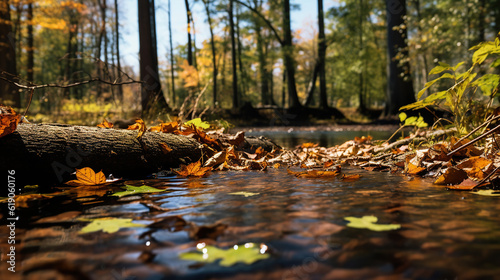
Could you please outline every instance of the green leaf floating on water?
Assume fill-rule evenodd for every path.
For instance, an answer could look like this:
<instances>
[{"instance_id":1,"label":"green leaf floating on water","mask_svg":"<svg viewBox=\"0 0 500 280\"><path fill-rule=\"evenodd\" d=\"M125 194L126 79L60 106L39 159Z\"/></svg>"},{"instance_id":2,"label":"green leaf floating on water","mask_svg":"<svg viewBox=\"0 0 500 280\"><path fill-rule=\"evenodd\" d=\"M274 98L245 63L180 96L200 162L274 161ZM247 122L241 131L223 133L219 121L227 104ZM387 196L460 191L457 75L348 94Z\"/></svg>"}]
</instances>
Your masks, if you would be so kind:
<instances>
[{"instance_id":1,"label":"green leaf floating on water","mask_svg":"<svg viewBox=\"0 0 500 280\"><path fill-rule=\"evenodd\" d=\"M247 243L240 246L236 245L232 248L222 249L209 245L205 246L203 242L197 245L197 252L188 252L180 254L180 259L185 260L195 261L208 263L212 263L218 260L221 260L219 264L221 266L228 267L240 262L249 265L257 261L269 258L269 254L265 253L267 246L263 245L260 247L254 243Z\"/></svg>"},{"instance_id":2,"label":"green leaf floating on water","mask_svg":"<svg viewBox=\"0 0 500 280\"><path fill-rule=\"evenodd\" d=\"M259 193L245 192L232 192L234 193L230 193L228 194L235 195L239 195L247 197L258 195L259 195Z\"/></svg>"},{"instance_id":3,"label":"green leaf floating on water","mask_svg":"<svg viewBox=\"0 0 500 280\"><path fill-rule=\"evenodd\" d=\"M496 190L477 190L479 191L471 192L474 194L486 196L500 196L500 191Z\"/></svg>"},{"instance_id":4,"label":"green leaf floating on water","mask_svg":"<svg viewBox=\"0 0 500 280\"><path fill-rule=\"evenodd\" d=\"M88 219L82 219L86 221L91 221L91 223L86 226L79 231L80 234L94 232L102 230L103 232L112 233L116 232L122 228L139 227L144 227L147 225L133 223L131 219L116 218L106 217L108 218Z\"/></svg>"},{"instance_id":5,"label":"green leaf floating on water","mask_svg":"<svg viewBox=\"0 0 500 280\"><path fill-rule=\"evenodd\" d=\"M139 187L132 186L130 185L126 185L126 190L121 192L114 193L112 196L116 196L121 197L129 195L132 195L144 193L151 193L162 192L166 190L164 189L158 189L148 186L144 185Z\"/></svg>"},{"instance_id":6,"label":"green leaf floating on water","mask_svg":"<svg viewBox=\"0 0 500 280\"><path fill-rule=\"evenodd\" d=\"M350 222L347 225L348 227L368 229L374 231L383 231L396 230L398 229L402 226L398 224L375 224L378 220L378 218L374 216L363 216L362 218L352 217L345 217L344 219Z\"/></svg>"}]
</instances>

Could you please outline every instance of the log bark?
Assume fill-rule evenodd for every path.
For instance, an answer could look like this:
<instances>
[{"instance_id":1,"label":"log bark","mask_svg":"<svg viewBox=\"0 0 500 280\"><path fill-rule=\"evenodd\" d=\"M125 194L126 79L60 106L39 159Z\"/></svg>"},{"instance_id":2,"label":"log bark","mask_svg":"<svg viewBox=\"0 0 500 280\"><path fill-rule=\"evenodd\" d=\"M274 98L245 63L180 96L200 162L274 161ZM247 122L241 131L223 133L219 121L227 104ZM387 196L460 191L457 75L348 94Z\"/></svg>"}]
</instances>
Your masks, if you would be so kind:
<instances>
[{"instance_id":1,"label":"log bark","mask_svg":"<svg viewBox=\"0 0 500 280\"><path fill-rule=\"evenodd\" d=\"M179 167L180 164L186 164L199 160L202 155L202 147L200 143L190 137L154 132L145 132L141 139L137 139L138 131L129 130L55 124L20 124L15 132L0 139L0 171L15 170L15 176L18 186L25 184L57 184L69 180L76 168L90 167L97 172L101 170L107 175L111 174L115 177L134 178L144 179L147 175L162 170L168 170ZM251 149L261 146L268 150L276 146L271 142L266 140L247 137L242 149ZM159 143L165 143L173 150L166 154L162 152Z\"/></svg>"}]
</instances>

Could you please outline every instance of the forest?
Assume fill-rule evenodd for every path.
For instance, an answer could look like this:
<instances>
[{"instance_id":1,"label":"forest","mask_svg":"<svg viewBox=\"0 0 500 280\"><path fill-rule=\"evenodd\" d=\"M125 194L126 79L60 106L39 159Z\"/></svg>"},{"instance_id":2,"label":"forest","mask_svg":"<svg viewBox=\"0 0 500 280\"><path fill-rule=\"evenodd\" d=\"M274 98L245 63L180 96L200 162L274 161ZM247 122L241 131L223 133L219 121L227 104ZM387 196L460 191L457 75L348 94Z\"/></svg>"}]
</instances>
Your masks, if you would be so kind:
<instances>
[{"instance_id":1,"label":"forest","mask_svg":"<svg viewBox=\"0 0 500 280\"><path fill-rule=\"evenodd\" d=\"M127 7L123 1L90 0L66 1L3 0L1 6L0 49L0 103L20 109L25 108L32 97L28 118L37 121L55 121L97 123L104 117L114 119L143 116L147 112L165 112L175 115L219 115L222 111L237 112L241 109L269 109L281 112L300 112L306 109L317 109L328 112L327 118L341 119L345 116L336 109L363 119L397 115L400 107L415 101L415 95L428 81L428 72L441 62L452 64L471 58L470 47L495 37L500 25L500 3L496 0L431 1L421 0L402 1L390 0L382 1L360 0L336 1L325 11L322 0L317 0L317 18L312 25L291 30L292 13L303 8L292 0L210 0L138 1L137 29L140 35L139 70L125 63L119 53L128 43L123 41L121 33L123 28L120 16ZM184 6L187 27L184 44L172 45L172 29L177 28L170 15L172 5ZM156 26L155 15L160 8L168 14L168 26ZM200 25L208 25L211 34L202 43L196 42ZM156 36L158 28L169 30L169 38ZM168 53L158 53L158 44L168 45ZM205 12L194 21L192 9Z\"/></svg>"}]
</instances>

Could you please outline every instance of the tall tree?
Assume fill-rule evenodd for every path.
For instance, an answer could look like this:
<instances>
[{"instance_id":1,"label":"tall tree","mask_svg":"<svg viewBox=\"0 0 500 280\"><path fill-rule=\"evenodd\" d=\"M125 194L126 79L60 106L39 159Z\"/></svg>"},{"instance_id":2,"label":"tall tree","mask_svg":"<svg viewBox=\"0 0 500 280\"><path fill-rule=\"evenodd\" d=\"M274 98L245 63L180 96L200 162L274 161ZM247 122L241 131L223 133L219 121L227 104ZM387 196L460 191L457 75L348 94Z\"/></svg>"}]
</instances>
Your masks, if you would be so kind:
<instances>
[{"instance_id":1,"label":"tall tree","mask_svg":"<svg viewBox=\"0 0 500 280\"><path fill-rule=\"evenodd\" d=\"M360 0L359 4L360 6L358 10L359 12L359 52L361 60L362 61L359 73L359 90L358 94L359 106L358 110L362 113L366 111L366 107L364 97L364 86L365 88L363 76L364 72L364 57L363 53L364 51L363 36L364 14L364 9L363 0Z\"/></svg>"},{"instance_id":2,"label":"tall tree","mask_svg":"<svg viewBox=\"0 0 500 280\"><path fill-rule=\"evenodd\" d=\"M27 66L27 77L28 81L33 82L34 80L34 74L33 70L34 66L34 48L33 19L33 3L31 0L28 4L27 24L28 40L27 53L28 57Z\"/></svg>"},{"instance_id":3,"label":"tall tree","mask_svg":"<svg viewBox=\"0 0 500 280\"><path fill-rule=\"evenodd\" d=\"M15 48L14 35L12 31L10 13L10 4L8 0L0 1L0 70L1 76L14 80L17 75ZM20 96L17 92L17 87L3 80L0 80L0 103L5 105L7 104L19 108L20 106ZM7 76L2 72L7 72Z\"/></svg>"},{"instance_id":4,"label":"tall tree","mask_svg":"<svg viewBox=\"0 0 500 280\"><path fill-rule=\"evenodd\" d=\"M173 45L172 34L171 13L171 1L169 0L168 3L168 21L169 35L170 55L170 70L171 86L172 106L175 106L176 95L175 90L175 81L174 64Z\"/></svg>"},{"instance_id":5,"label":"tall tree","mask_svg":"<svg viewBox=\"0 0 500 280\"><path fill-rule=\"evenodd\" d=\"M235 34L235 30L233 14L233 0L229 0L229 6L228 13L230 25L231 47L232 66L233 82L232 86L233 92L232 108L235 110L239 107L239 93L238 89L237 66L237 58L236 49Z\"/></svg>"},{"instance_id":6,"label":"tall tree","mask_svg":"<svg viewBox=\"0 0 500 280\"><path fill-rule=\"evenodd\" d=\"M187 25L188 45L188 56L187 58L189 65L193 65L194 61L193 60L193 55L192 50L193 50L191 33L192 31L192 16L189 5L189 1L187 0L185 0L186 11L187 17Z\"/></svg>"},{"instance_id":7,"label":"tall tree","mask_svg":"<svg viewBox=\"0 0 500 280\"><path fill-rule=\"evenodd\" d=\"M325 69L326 51L327 45L326 47L326 42L324 26L324 19L323 0L318 0L318 25L319 29L318 38L318 55L320 88L320 97L319 99L320 103L320 107L324 109L328 107L327 95L326 88L326 73Z\"/></svg>"},{"instance_id":8,"label":"tall tree","mask_svg":"<svg viewBox=\"0 0 500 280\"><path fill-rule=\"evenodd\" d=\"M157 109L164 109L169 110L169 108L162 91L159 77L157 53L156 28L155 15L155 7L154 0L145 0L141 1L138 1L140 50L140 73L141 81L143 81L141 94L142 112L143 114L147 114L152 109L153 104L157 105Z\"/></svg>"},{"instance_id":9,"label":"tall tree","mask_svg":"<svg viewBox=\"0 0 500 280\"><path fill-rule=\"evenodd\" d=\"M284 38L283 42L284 60L284 64L286 69L287 77L287 82L289 102L289 109L298 109L302 107L298 98L296 87L295 76L295 63L293 57L293 49L291 28L290 9L290 0L283 0L283 22Z\"/></svg>"},{"instance_id":10,"label":"tall tree","mask_svg":"<svg viewBox=\"0 0 500 280\"><path fill-rule=\"evenodd\" d=\"M116 57L118 70L121 71L120 51L119 38L119 15L118 4L118 0L114 0L115 18L115 39ZM118 85L118 99L123 102L123 89L122 85Z\"/></svg>"},{"instance_id":11,"label":"tall tree","mask_svg":"<svg viewBox=\"0 0 500 280\"><path fill-rule=\"evenodd\" d=\"M207 16L209 27L211 39L212 60L213 74L213 106L216 107L217 105L217 79L218 71L217 66L216 49L214 35L212 21L211 14L209 6L209 1L207 0L203 0L204 5Z\"/></svg>"},{"instance_id":12,"label":"tall tree","mask_svg":"<svg viewBox=\"0 0 500 280\"><path fill-rule=\"evenodd\" d=\"M265 46L264 39L262 36L262 27L261 18L255 16L251 18L253 19L253 24L257 41L257 52L259 64L259 78L260 82L261 102L262 105L270 105L274 104L272 96L269 89L269 73L267 67L267 63L265 53ZM262 6L262 0L253 0L254 4L254 9L261 12Z\"/></svg>"},{"instance_id":13,"label":"tall tree","mask_svg":"<svg viewBox=\"0 0 500 280\"><path fill-rule=\"evenodd\" d=\"M401 28L405 26L406 6L406 0L386 0L387 34L388 57L389 71L387 94L387 99L385 111L385 115L396 115L400 107L411 103L415 101L415 97L410 70L410 66L408 60L400 60L408 57L407 34L407 28Z\"/></svg>"}]
</instances>

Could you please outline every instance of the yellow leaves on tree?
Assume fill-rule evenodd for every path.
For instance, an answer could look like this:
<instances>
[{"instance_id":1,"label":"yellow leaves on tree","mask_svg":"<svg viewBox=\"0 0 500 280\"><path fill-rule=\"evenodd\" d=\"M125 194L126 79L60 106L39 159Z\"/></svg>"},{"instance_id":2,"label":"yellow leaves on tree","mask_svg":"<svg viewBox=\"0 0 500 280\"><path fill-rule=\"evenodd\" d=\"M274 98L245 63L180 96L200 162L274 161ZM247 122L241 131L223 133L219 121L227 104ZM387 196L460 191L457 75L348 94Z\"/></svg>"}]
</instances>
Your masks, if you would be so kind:
<instances>
[{"instance_id":1,"label":"yellow leaves on tree","mask_svg":"<svg viewBox=\"0 0 500 280\"><path fill-rule=\"evenodd\" d=\"M97 185L101 184L106 183L106 179L104 173L101 171L97 173L94 172L91 168L87 167L81 169L77 169L76 174L77 180L73 180L66 182L66 184L71 185L75 185L79 186L84 185Z\"/></svg>"},{"instance_id":2,"label":"yellow leaves on tree","mask_svg":"<svg viewBox=\"0 0 500 280\"><path fill-rule=\"evenodd\" d=\"M187 165L181 165L181 170L179 171L173 171L180 176L185 177L202 177L208 175L209 171L213 168L209 167L202 167L201 161L197 161L186 166Z\"/></svg>"},{"instance_id":3,"label":"yellow leaves on tree","mask_svg":"<svg viewBox=\"0 0 500 280\"><path fill-rule=\"evenodd\" d=\"M21 116L16 113L12 108L8 107L0 106L0 137L10 134L15 131L19 122Z\"/></svg>"},{"instance_id":4,"label":"yellow leaves on tree","mask_svg":"<svg viewBox=\"0 0 500 280\"><path fill-rule=\"evenodd\" d=\"M184 83L184 88L197 87L199 82L198 77L198 72L194 66L190 65L189 64L187 60L184 60L182 64L178 65L182 68L183 71L178 75L183 79Z\"/></svg>"}]
</instances>

